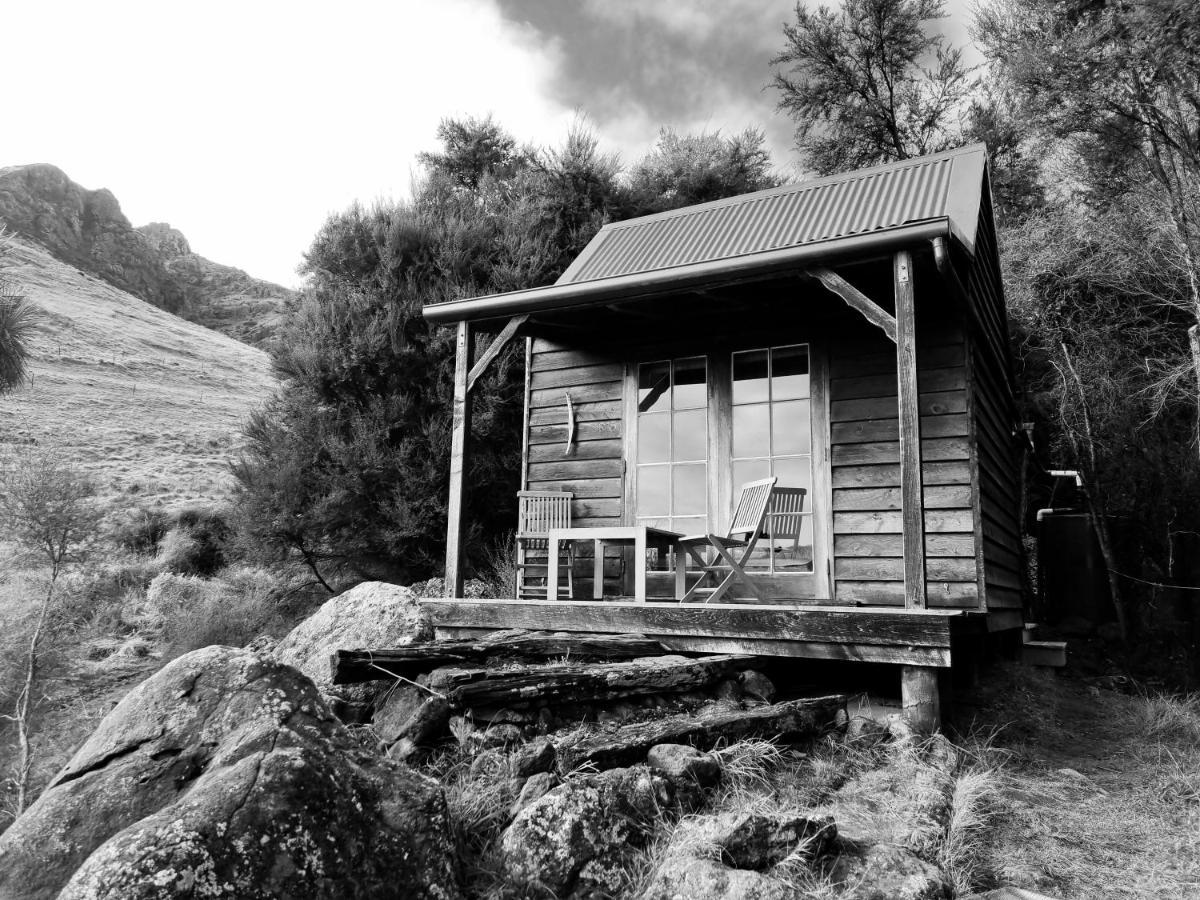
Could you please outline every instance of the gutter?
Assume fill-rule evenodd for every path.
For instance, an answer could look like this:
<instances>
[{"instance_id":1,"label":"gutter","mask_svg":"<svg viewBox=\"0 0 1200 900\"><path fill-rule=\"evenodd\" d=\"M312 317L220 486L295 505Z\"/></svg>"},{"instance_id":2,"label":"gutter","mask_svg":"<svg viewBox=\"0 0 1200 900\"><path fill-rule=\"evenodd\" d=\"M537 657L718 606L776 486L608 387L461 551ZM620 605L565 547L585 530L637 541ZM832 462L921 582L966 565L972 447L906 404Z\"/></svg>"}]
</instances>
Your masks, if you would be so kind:
<instances>
[{"instance_id":1,"label":"gutter","mask_svg":"<svg viewBox=\"0 0 1200 900\"><path fill-rule=\"evenodd\" d=\"M481 297L427 305L423 309L424 318L432 324L450 324L458 322L509 318L516 315L602 306L617 302L786 272L842 258L889 250L946 237L950 234L949 218L940 217L891 229L718 260L574 283L568 283Z\"/></svg>"}]
</instances>

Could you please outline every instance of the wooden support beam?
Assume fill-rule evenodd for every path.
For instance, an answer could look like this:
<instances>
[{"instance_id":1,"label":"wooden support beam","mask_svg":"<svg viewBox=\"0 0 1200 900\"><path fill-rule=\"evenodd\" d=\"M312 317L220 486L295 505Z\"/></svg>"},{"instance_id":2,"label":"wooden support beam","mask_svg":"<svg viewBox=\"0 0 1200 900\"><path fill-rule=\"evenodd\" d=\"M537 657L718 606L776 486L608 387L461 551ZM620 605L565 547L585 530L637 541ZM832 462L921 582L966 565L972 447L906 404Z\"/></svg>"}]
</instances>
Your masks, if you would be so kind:
<instances>
[{"instance_id":1,"label":"wooden support beam","mask_svg":"<svg viewBox=\"0 0 1200 900\"><path fill-rule=\"evenodd\" d=\"M908 251L899 251L894 257L894 278L897 332L896 338L899 406L899 437L901 488L902 544L904 562L905 605L909 608L925 608L927 601L925 559L925 534L917 354L912 258Z\"/></svg>"},{"instance_id":2,"label":"wooden support beam","mask_svg":"<svg viewBox=\"0 0 1200 900\"><path fill-rule=\"evenodd\" d=\"M447 521L447 534L445 576L446 597L458 597L463 595L465 535L464 503L465 477L470 447L471 395L467 384L473 356L473 337L471 324L462 320L458 323L452 413L452 433Z\"/></svg>"},{"instance_id":3,"label":"wooden support beam","mask_svg":"<svg viewBox=\"0 0 1200 900\"><path fill-rule=\"evenodd\" d=\"M512 317L491 343L471 369L467 379L467 389L468 393L473 390L477 381L515 335L520 327L529 319L528 314Z\"/></svg>"},{"instance_id":4,"label":"wooden support beam","mask_svg":"<svg viewBox=\"0 0 1200 900\"><path fill-rule=\"evenodd\" d=\"M897 341L897 319L831 269L821 267L809 270L809 274L818 280L827 289L839 297L848 305L863 316L867 321L881 329L893 342Z\"/></svg>"},{"instance_id":5,"label":"wooden support beam","mask_svg":"<svg viewBox=\"0 0 1200 900\"><path fill-rule=\"evenodd\" d=\"M950 648L951 621L962 617L961 613L950 611L895 610L891 611L822 607L790 608L772 605L739 604L719 605L587 601L485 600L422 601L422 608L436 628L458 627L503 629L518 628L629 634L638 633L659 641L668 636L694 636L803 641L845 644L893 645Z\"/></svg>"},{"instance_id":6,"label":"wooden support beam","mask_svg":"<svg viewBox=\"0 0 1200 900\"><path fill-rule=\"evenodd\" d=\"M559 766L565 772L589 763L600 770L642 762L651 747L664 743L690 744L706 750L722 742L730 743L745 737L762 735L771 739L782 740L817 737L835 727L839 711L845 713L846 695L829 695L820 697L800 699L742 710L733 710L719 707L624 725L613 731L594 734L573 743L558 745Z\"/></svg>"},{"instance_id":7,"label":"wooden support beam","mask_svg":"<svg viewBox=\"0 0 1200 900\"><path fill-rule=\"evenodd\" d=\"M941 728L941 713L938 668L905 665L901 667L902 705L905 719L914 730L920 734L931 734Z\"/></svg>"}]
</instances>

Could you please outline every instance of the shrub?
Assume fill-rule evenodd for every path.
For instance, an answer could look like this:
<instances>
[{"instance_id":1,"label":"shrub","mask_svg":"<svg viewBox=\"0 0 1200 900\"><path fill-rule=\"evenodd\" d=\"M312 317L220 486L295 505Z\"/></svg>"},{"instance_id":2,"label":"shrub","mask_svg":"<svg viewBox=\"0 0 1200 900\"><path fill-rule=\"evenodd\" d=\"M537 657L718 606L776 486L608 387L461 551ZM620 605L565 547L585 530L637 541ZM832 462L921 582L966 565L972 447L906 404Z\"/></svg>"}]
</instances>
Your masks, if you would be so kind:
<instances>
[{"instance_id":1,"label":"shrub","mask_svg":"<svg viewBox=\"0 0 1200 900\"><path fill-rule=\"evenodd\" d=\"M281 600L282 586L275 576L265 570L241 568L226 573L220 578L208 578L164 572L154 578L147 593L147 600L160 626L168 658L210 645L244 646L254 638L266 634L278 635L291 627Z\"/></svg>"},{"instance_id":2,"label":"shrub","mask_svg":"<svg viewBox=\"0 0 1200 900\"><path fill-rule=\"evenodd\" d=\"M164 510L146 507L136 507L123 512L115 523L110 527L108 537L115 546L136 553L155 554L169 527L169 517Z\"/></svg>"},{"instance_id":3,"label":"shrub","mask_svg":"<svg viewBox=\"0 0 1200 900\"><path fill-rule=\"evenodd\" d=\"M164 570L179 575L212 576L226 565L227 559L226 549L231 535L231 529L224 511L206 507L188 507L177 512L170 518L170 527L159 542L158 559Z\"/></svg>"}]
</instances>

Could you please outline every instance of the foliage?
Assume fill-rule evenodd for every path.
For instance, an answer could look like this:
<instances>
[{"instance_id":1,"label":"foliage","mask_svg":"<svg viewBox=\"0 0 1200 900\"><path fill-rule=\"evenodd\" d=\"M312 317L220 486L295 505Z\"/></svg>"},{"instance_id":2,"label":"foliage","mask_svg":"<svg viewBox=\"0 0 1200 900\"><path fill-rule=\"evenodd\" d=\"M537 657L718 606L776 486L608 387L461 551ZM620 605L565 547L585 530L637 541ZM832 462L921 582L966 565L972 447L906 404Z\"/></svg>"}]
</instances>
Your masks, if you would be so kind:
<instances>
[{"instance_id":1,"label":"foliage","mask_svg":"<svg viewBox=\"0 0 1200 900\"><path fill-rule=\"evenodd\" d=\"M682 196L714 196L761 186L770 180L760 136L750 133L735 139L670 137L639 167L636 190L623 181L616 158L600 151L595 137L582 122L571 128L562 146L538 152L525 149L490 119L444 120L438 131L443 151L422 155L426 170L409 200L367 208L357 205L330 218L315 237L304 264L312 284L284 324L274 359L284 387L247 428L247 452L235 467L241 540L265 559L291 557L304 561L318 582L331 589L334 577L385 578L406 582L436 574L444 554L454 347L453 331L428 326L420 312L425 304L552 283L606 220L671 207ZM467 517L468 547L482 567L487 546L515 522L523 378L515 345L499 357L475 388Z\"/></svg>"},{"instance_id":2,"label":"foliage","mask_svg":"<svg viewBox=\"0 0 1200 900\"><path fill-rule=\"evenodd\" d=\"M231 528L224 510L195 506L182 509L170 516L169 525L158 546L158 560L164 571L182 575L212 576L226 565L227 557L226 546L230 538Z\"/></svg>"},{"instance_id":3,"label":"foliage","mask_svg":"<svg viewBox=\"0 0 1200 900\"><path fill-rule=\"evenodd\" d=\"M777 186L781 182L773 173L763 133L753 128L726 138L718 132L680 136L673 128L663 128L652 151L631 169L630 178L632 193L646 209L671 209Z\"/></svg>"},{"instance_id":4,"label":"foliage","mask_svg":"<svg viewBox=\"0 0 1200 900\"><path fill-rule=\"evenodd\" d=\"M925 24L944 16L944 0L847 0L837 10L822 6L811 10L797 3L795 23L784 25L785 47L771 62L789 68L774 75L773 84L780 94L779 107L796 121L796 145L808 167L822 175L939 151L961 143L962 119L972 86L969 68L963 62L961 49L949 47L941 35L926 30Z\"/></svg>"},{"instance_id":5,"label":"foliage","mask_svg":"<svg viewBox=\"0 0 1200 900\"><path fill-rule=\"evenodd\" d=\"M169 527L169 517L166 511L158 508L139 506L121 511L109 527L107 537L116 547L135 553L155 553Z\"/></svg>"},{"instance_id":6,"label":"foliage","mask_svg":"<svg viewBox=\"0 0 1200 900\"><path fill-rule=\"evenodd\" d=\"M280 638L293 624L286 605L281 600L282 586L277 577L261 569L243 567L226 571L216 578L176 575L165 571L155 577L148 587L147 600L159 622L168 658L210 645L243 646L265 633Z\"/></svg>"},{"instance_id":7,"label":"foliage","mask_svg":"<svg viewBox=\"0 0 1200 900\"><path fill-rule=\"evenodd\" d=\"M17 285L4 271L4 263L10 249L11 238L0 224L0 395L13 391L26 379L29 359L29 341L34 329L41 321L41 310L20 292Z\"/></svg>"},{"instance_id":8,"label":"foliage","mask_svg":"<svg viewBox=\"0 0 1200 900\"><path fill-rule=\"evenodd\" d=\"M21 684L10 713L2 716L15 725L18 751L9 779L15 788L15 810L19 815L29 803L33 759L31 743L33 711L46 635L56 601L55 588L67 565L83 560L96 541L101 514L94 503L96 487L90 476L60 452L52 448L29 447L0 461L0 519L9 537L45 563L49 570L48 586L33 615L21 658Z\"/></svg>"}]
</instances>

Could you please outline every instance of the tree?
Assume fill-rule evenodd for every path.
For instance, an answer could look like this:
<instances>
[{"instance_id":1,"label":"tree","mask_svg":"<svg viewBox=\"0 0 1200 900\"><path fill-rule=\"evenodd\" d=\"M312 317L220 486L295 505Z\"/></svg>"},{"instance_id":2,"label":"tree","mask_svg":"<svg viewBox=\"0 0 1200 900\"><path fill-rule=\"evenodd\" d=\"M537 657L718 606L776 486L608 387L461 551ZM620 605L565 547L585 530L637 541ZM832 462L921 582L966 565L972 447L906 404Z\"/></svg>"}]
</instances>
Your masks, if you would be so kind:
<instances>
[{"instance_id":1,"label":"tree","mask_svg":"<svg viewBox=\"0 0 1200 900\"><path fill-rule=\"evenodd\" d=\"M927 31L925 24L944 16L944 0L846 0L839 10L819 6L814 12L797 2L795 24L784 24L785 47L771 62L790 68L774 75L773 84L781 95L778 106L796 121L796 145L808 167L822 175L939 151L962 143L962 117L972 88L971 71L963 62L961 49L949 47L941 35Z\"/></svg>"},{"instance_id":2,"label":"tree","mask_svg":"<svg viewBox=\"0 0 1200 900\"><path fill-rule=\"evenodd\" d=\"M439 131L446 146L408 201L365 209L356 206L329 219L315 238L304 262L313 284L284 325L274 361L284 383L278 398L249 426L247 454L236 466L243 526L254 544L280 554L295 554L327 588L338 569L354 577L420 578L436 572L443 555L454 333L429 327L420 312L426 303L547 283L559 273L553 238L559 223L545 208L543 176L530 165L500 166L516 143L491 122L444 123ZM509 352L477 386L475 425L479 448L471 463L473 537L480 543L512 525L519 467L522 379ZM483 128L487 140L464 139Z\"/></svg>"},{"instance_id":3,"label":"tree","mask_svg":"<svg viewBox=\"0 0 1200 900\"><path fill-rule=\"evenodd\" d=\"M1200 9L1195 4L1160 0L1132 0L1122 3L1096 3L1089 0L990 0L978 13L975 31L996 72L1004 78L1031 125L1054 137L1070 152L1077 185L1090 205L1103 206L1119 200L1139 181L1153 185L1160 211L1175 233L1174 245L1185 274L1192 322L1189 334L1193 373L1200 405L1200 227Z\"/></svg>"},{"instance_id":4,"label":"tree","mask_svg":"<svg viewBox=\"0 0 1200 900\"><path fill-rule=\"evenodd\" d=\"M777 186L780 182L773 172L763 133L753 128L727 138L716 132L682 136L670 128L662 128L653 149L631 169L630 178L633 201L639 208L638 212L649 212L681 207Z\"/></svg>"},{"instance_id":5,"label":"tree","mask_svg":"<svg viewBox=\"0 0 1200 900\"><path fill-rule=\"evenodd\" d=\"M4 264L12 248L12 239L0 225L0 395L13 391L26 380L29 357L29 342L34 329L41 321L40 310L20 292L15 282L4 273Z\"/></svg>"},{"instance_id":6,"label":"tree","mask_svg":"<svg viewBox=\"0 0 1200 900\"><path fill-rule=\"evenodd\" d=\"M48 585L34 615L33 624L23 656L21 687L12 713L2 716L15 724L17 733L18 753L11 778L16 790L16 811L18 815L27 807L32 763L31 718L42 647L54 603L58 579L67 566L84 558L95 540L101 515L94 502L96 487L90 476L56 449L32 448L8 457L0 468L0 513L8 536L47 565L49 572Z\"/></svg>"}]
</instances>

